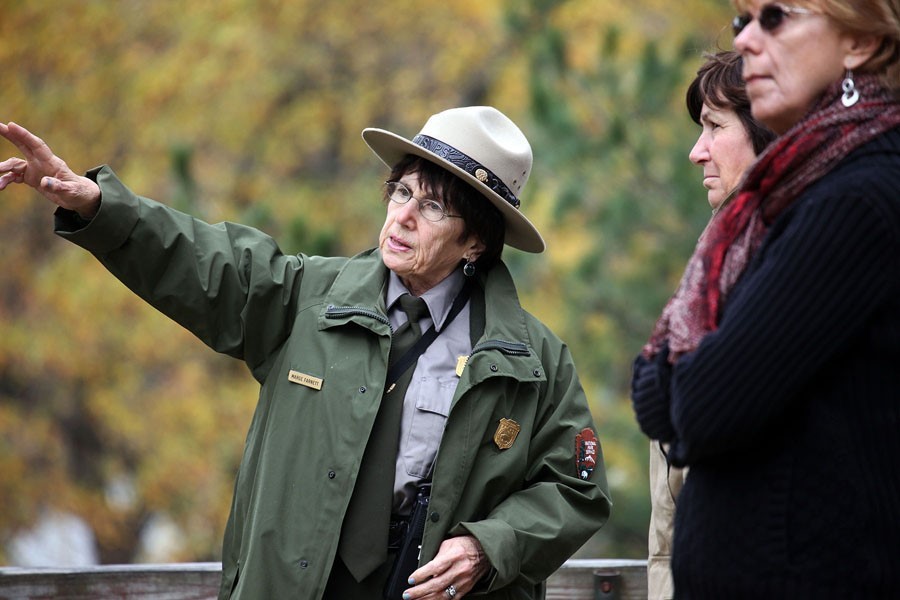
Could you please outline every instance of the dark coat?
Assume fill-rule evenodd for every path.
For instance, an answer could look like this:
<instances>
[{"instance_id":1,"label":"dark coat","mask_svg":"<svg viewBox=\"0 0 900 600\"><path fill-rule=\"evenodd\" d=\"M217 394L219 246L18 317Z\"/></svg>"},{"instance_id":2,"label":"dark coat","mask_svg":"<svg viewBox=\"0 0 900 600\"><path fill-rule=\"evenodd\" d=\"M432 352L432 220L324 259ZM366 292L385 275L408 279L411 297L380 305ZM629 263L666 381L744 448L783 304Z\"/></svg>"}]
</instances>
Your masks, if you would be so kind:
<instances>
[{"instance_id":1,"label":"dark coat","mask_svg":"<svg viewBox=\"0 0 900 600\"><path fill-rule=\"evenodd\" d=\"M677 507L672 568L677 598L900 598L900 397L900 129L894 129L857 150L803 194L775 223L726 302L718 330L706 337L696 351L681 357L672 371L664 360L635 362L633 398L638 421L648 435L672 442L671 461L691 468Z\"/></svg>"}]
</instances>

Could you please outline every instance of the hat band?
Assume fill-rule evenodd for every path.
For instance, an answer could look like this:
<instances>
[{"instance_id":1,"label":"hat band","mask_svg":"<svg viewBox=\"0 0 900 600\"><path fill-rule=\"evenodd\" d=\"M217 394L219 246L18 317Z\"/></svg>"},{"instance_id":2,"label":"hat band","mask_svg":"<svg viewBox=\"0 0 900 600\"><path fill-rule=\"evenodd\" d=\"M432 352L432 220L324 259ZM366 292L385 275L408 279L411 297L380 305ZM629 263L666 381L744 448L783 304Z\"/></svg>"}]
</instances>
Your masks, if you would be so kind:
<instances>
[{"instance_id":1,"label":"hat band","mask_svg":"<svg viewBox=\"0 0 900 600\"><path fill-rule=\"evenodd\" d=\"M502 180L483 165L452 146L441 141L426 135L418 134L411 141L466 172L488 187L516 209L521 205L519 200Z\"/></svg>"}]
</instances>

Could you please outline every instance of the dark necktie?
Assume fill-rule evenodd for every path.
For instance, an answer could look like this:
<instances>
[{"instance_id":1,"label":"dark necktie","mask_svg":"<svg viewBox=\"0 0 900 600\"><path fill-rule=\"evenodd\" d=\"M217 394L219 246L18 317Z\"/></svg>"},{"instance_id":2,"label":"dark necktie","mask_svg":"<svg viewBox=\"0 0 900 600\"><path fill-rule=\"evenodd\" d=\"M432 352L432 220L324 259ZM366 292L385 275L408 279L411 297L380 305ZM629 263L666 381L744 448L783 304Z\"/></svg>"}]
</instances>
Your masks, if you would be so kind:
<instances>
[{"instance_id":1,"label":"dark necktie","mask_svg":"<svg viewBox=\"0 0 900 600\"><path fill-rule=\"evenodd\" d=\"M361 581L387 560L388 531L393 502L393 491L403 405L408 385L415 368L414 364L399 377L394 387L384 394L363 457L360 469L343 524L339 546L340 557L356 580ZM405 354L422 335L418 321L429 313L425 300L404 293L398 300L409 320L399 327L392 337L390 365Z\"/></svg>"}]
</instances>

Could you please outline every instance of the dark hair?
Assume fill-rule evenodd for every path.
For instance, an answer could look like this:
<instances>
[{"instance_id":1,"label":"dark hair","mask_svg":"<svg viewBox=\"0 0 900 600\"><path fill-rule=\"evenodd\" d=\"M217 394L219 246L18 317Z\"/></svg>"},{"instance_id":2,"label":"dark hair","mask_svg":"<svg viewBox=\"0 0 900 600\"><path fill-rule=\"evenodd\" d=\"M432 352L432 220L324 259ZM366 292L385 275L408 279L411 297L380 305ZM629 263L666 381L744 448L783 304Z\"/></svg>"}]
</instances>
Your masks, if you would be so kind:
<instances>
[{"instance_id":1,"label":"dark hair","mask_svg":"<svg viewBox=\"0 0 900 600\"><path fill-rule=\"evenodd\" d=\"M694 122L701 124L700 117L703 104L720 109L732 110L737 115L753 145L754 153L759 155L777 135L752 117L750 103L742 76L742 64L741 55L734 51L721 51L714 54L705 55L707 61L700 67L695 78L689 86L686 95L686 102L689 113Z\"/></svg>"},{"instance_id":2,"label":"dark hair","mask_svg":"<svg viewBox=\"0 0 900 600\"><path fill-rule=\"evenodd\" d=\"M398 180L407 174L414 173L418 175L420 184L428 193L441 200L449 211L460 215L464 224L464 228L459 240L463 241L470 235L475 235L486 247L477 260L477 265L487 271L500 260L503 248L505 235L505 223L502 213L479 191L449 171L423 158L413 155L407 155L391 168L390 180ZM385 202L390 201L385 190L384 195Z\"/></svg>"}]
</instances>

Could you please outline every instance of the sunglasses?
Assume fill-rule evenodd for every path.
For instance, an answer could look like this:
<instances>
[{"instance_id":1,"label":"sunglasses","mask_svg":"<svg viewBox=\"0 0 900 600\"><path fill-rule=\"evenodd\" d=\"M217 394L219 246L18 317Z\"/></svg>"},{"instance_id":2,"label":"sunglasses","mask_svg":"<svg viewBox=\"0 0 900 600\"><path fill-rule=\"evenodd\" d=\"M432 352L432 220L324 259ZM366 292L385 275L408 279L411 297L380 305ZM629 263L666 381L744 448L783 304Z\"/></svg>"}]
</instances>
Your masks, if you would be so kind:
<instances>
[{"instance_id":1,"label":"sunglasses","mask_svg":"<svg viewBox=\"0 0 900 600\"><path fill-rule=\"evenodd\" d=\"M761 29L767 33L771 33L778 29L787 17L793 14L801 14L803 15L814 14L814 11L806 8L789 6L776 3L772 3L762 7L757 18ZM748 13L744 13L734 17L732 21L732 28L735 36L739 35L755 18Z\"/></svg>"}]
</instances>

